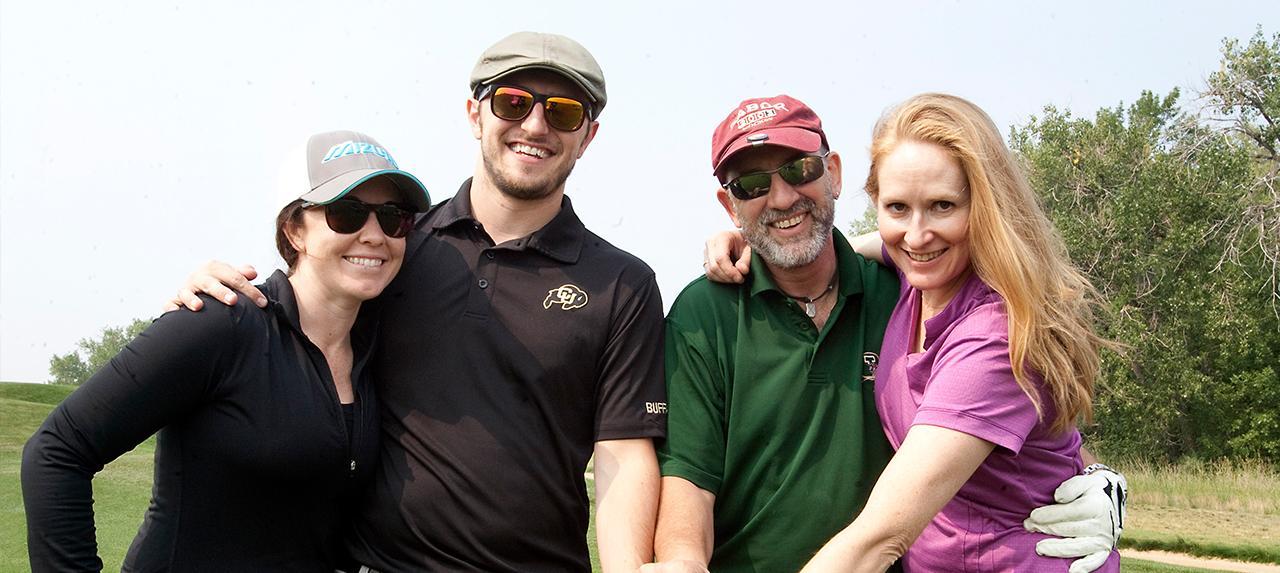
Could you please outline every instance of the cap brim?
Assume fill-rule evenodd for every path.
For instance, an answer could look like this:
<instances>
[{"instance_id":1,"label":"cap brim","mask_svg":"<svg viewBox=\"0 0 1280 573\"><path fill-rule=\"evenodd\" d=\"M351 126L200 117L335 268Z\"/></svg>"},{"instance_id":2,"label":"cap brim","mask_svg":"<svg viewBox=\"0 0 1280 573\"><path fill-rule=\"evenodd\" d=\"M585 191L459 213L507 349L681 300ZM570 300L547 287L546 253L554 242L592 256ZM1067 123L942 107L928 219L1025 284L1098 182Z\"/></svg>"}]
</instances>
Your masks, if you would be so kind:
<instances>
[{"instance_id":1,"label":"cap brim","mask_svg":"<svg viewBox=\"0 0 1280 573\"><path fill-rule=\"evenodd\" d=\"M301 196L303 200L318 204L326 204L343 197L366 180L378 176L387 176L395 182L404 195L405 202L415 207L421 212L429 211L431 205L429 194L422 183L415 177L407 172L395 170L357 170L344 173L327 182L316 189Z\"/></svg>"}]
</instances>

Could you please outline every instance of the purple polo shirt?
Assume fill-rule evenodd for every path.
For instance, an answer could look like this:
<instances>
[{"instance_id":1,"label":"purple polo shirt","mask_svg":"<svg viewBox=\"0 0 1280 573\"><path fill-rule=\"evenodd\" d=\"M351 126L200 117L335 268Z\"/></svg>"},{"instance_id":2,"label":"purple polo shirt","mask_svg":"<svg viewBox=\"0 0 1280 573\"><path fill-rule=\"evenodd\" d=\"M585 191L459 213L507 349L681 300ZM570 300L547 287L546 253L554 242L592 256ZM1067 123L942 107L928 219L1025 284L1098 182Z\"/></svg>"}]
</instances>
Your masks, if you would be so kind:
<instances>
[{"instance_id":1,"label":"purple polo shirt","mask_svg":"<svg viewBox=\"0 0 1280 573\"><path fill-rule=\"evenodd\" d=\"M942 313L925 322L924 352L909 354L914 318L920 311L920 292L912 287L886 254L886 264L897 271L901 280L901 296L886 328L875 397L885 432L896 451L913 425L920 424L953 429L994 443L996 448L920 535L905 557L906 571L1026 571L1067 572L1072 560L1038 556L1034 543L1049 536L1025 531L1022 524L1033 508L1054 503L1053 491L1065 480L1081 472L1080 435L1075 428L1054 436L1048 429L1055 412L1050 398L1041 392L1046 421L1039 420L1031 400L1015 381L1009 356L1007 319L1002 298L973 273ZM1111 573L1119 570L1119 556L1115 550L1098 572Z\"/></svg>"}]
</instances>

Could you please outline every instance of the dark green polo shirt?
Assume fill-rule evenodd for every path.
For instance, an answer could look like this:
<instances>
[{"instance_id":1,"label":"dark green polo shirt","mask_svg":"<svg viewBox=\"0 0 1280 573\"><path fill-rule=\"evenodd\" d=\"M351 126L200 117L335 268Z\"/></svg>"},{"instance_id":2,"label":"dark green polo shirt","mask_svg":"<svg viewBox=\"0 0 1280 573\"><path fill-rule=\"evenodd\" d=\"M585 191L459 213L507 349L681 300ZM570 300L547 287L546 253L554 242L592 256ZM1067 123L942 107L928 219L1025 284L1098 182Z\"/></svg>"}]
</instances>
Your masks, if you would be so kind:
<instances>
[{"instance_id":1,"label":"dark green polo shirt","mask_svg":"<svg viewBox=\"0 0 1280 573\"><path fill-rule=\"evenodd\" d=\"M881 427L873 399L874 375L885 327L898 297L898 281L891 271L854 253L837 230L835 241L840 276L837 303L821 333L799 307L777 289L759 256L752 257L752 271L743 285L710 283L705 277L693 281L674 302L666 321L666 368L668 387L668 436L658 450L663 475L682 477L717 496L714 509L715 546L711 562L711 571L798 571L824 543L855 519L892 452Z\"/></svg>"}]
</instances>

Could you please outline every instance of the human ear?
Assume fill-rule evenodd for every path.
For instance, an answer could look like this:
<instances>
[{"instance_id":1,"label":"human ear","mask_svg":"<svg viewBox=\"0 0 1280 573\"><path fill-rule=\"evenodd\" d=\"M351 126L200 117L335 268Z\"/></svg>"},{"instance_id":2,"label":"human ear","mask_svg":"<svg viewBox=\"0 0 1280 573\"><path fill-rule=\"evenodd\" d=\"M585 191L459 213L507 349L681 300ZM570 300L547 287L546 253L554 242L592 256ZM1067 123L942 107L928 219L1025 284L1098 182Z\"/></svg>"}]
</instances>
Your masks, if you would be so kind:
<instances>
[{"instance_id":1,"label":"human ear","mask_svg":"<svg viewBox=\"0 0 1280 573\"><path fill-rule=\"evenodd\" d=\"M286 222L283 229L285 234L293 248L300 254L305 254L305 231L303 222L294 220ZM305 212L301 214L305 217Z\"/></svg>"},{"instance_id":2,"label":"human ear","mask_svg":"<svg viewBox=\"0 0 1280 573\"><path fill-rule=\"evenodd\" d=\"M834 198L839 199L842 188L842 166L841 159L838 153L834 152L829 152L827 159L827 167L828 177L832 187Z\"/></svg>"},{"instance_id":3,"label":"human ear","mask_svg":"<svg viewBox=\"0 0 1280 573\"><path fill-rule=\"evenodd\" d=\"M474 138L480 140L483 132L480 119L481 111L480 102L472 98L468 98L466 106L469 122Z\"/></svg>"},{"instance_id":4,"label":"human ear","mask_svg":"<svg viewBox=\"0 0 1280 573\"><path fill-rule=\"evenodd\" d=\"M599 121L590 121L586 126L587 134L577 153L577 158L580 159L585 152L590 142L594 139L599 127Z\"/></svg>"},{"instance_id":5,"label":"human ear","mask_svg":"<svg viewBox=\"0 0 1280 573\"><path fill-rule=\"evenodd\" d=\"M736 209L732 198L724 187L722 187L717 190L717 198L724 208L737 228L742 228L742 224L736 212Z\"/></svg>"}]
</instances>

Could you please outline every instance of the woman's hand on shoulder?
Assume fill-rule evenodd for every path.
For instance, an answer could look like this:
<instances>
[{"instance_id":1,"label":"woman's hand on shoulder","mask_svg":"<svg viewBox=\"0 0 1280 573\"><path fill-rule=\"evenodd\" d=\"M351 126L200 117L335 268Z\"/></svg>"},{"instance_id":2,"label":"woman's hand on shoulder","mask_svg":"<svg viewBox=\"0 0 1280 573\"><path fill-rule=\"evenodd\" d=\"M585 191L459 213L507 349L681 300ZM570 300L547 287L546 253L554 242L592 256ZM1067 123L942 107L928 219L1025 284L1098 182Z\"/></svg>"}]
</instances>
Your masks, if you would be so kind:
<instances>
[{"instance_id":1,"label":"woman's hand on shoulder","mask_svg":"<svg viewBox=\"0 0 1280 573\"><path fill-rule=\"evenodd\" d=\"M736 230L720 231L706 240L704 251L704 272L709 279L715 282L726 283L742 283L750 271L751 249L740 231Z\"/></svg>"}]
</instances>

